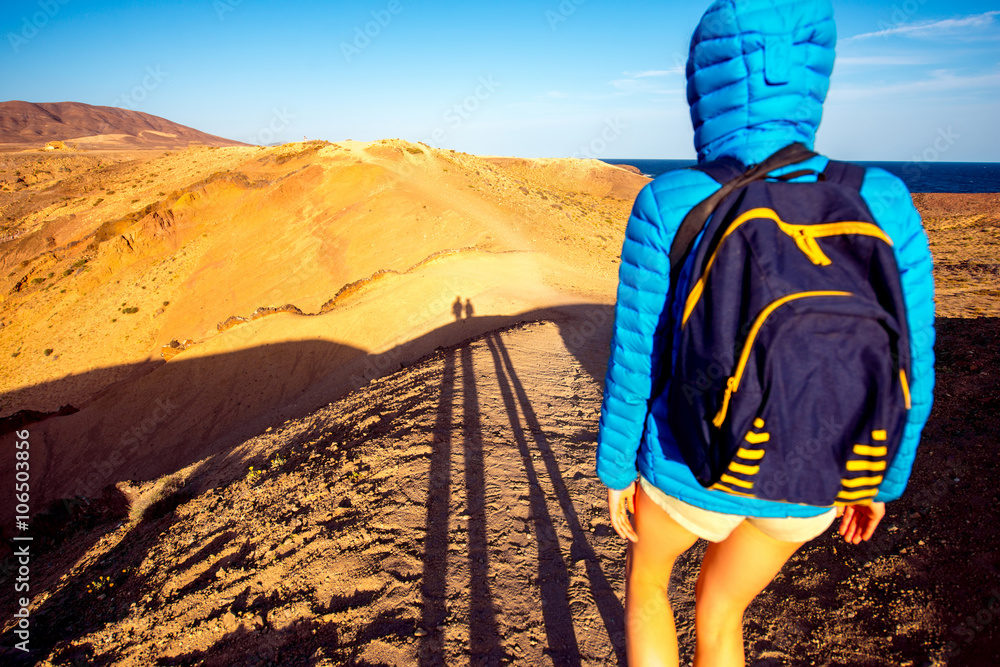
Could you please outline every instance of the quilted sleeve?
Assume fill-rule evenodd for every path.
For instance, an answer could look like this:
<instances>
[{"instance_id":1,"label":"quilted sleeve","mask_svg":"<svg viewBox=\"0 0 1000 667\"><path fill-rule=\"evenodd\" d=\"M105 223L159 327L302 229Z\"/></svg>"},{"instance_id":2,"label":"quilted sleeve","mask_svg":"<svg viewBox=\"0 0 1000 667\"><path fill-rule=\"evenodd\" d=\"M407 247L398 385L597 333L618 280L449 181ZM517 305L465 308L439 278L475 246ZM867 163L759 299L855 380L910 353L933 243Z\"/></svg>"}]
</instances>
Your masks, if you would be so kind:
<instances>
[{"instance_id":1,"label":"quilted sleeve","mask_svg":"<svg viewBox=\"0 0 1000 667\"><path fill-rule=\"evenodd\" d=\"M604 484L613 489L624 489L637 478L636 457L642 434L652 388L656 358L654 351L654 335L669 292L669 246L665 245L659 208L650 183L637 196L628 224L621 256L614 326L599 428L597 459L597 472Z\"/></svg>"},{"instance_id":2,"label":"quilted sleeve","mask_svg":"<svg viewBox=\"0 0 1000 667\"><path fill-rule=\"evenodd\" d=\"M894 250L900 273L911 343L911 370L910 387L912 403L898 454L887 471L876 500L883 502L894 500L900 496L907 485L922 430L928 418L932 405L934 381L934 292L931 255L926 234L908 191L899 179L883 170L868 168L861 192L878 223L894 242Z\"/></svg>"}]
</instances>

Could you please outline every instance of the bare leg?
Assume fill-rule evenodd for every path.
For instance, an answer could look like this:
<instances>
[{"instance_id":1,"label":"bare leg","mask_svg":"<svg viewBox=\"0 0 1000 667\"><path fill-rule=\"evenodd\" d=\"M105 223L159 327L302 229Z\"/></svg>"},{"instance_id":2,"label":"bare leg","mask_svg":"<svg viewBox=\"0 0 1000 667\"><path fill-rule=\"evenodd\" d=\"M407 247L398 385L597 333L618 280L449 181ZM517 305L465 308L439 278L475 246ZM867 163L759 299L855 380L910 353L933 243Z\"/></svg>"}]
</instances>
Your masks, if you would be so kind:
<instances>
[{"instance_id":1,"label":"bare leg","mask_svg":"<svg viewBox=\"0 0 1000 667\"><path fill-rule=\"evenodd\" d=\"M709 544L703 560L696 590L696 640L695 667L742 667L745 663L743 636L743 615L748 605L771 581L787 560L804 542L782 542L769 537L744 520L725 541Z\"/></svg>"},{"instance_id":2,"label":"bare leg","mask_svg":"<svg viewBox=\"0 0 1000 667\"><path fill-rule=\"evenodd\" d=\"M677 557L693 545L698 538L673 520L668 514L652 501L640 487L636 492L634 522L639 541L629 544L627 565L626 620L626 635L628 663L631 667L646 665L664 665L672 667L678 665L678 648L674 618L667 594L673 564Z\"/></svg>"}]
</instances>

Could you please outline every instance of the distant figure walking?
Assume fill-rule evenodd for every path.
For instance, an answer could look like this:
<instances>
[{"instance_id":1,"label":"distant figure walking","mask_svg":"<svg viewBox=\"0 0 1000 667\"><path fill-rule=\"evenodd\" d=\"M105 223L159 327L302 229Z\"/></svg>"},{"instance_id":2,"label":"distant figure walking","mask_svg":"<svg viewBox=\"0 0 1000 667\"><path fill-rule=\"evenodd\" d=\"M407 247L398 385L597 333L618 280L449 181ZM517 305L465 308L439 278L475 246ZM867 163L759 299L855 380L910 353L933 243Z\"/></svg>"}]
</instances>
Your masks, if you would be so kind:
<instances>
[{"instance_id":1,"label":"distant figure walking","mask_svg":"<svg viewBox=\"0 0 1000 667\"><path fill-rule=\"evenodd\" d=\"M462 301L460 296L456 296L456 299L452 306L452 311L454 316L456 320L460 320L462 318L463 306Z\"/></svg>"},{"instance_id":2,"label":"distant figure walking","mask_svg":"<svg viewBox=\"0 0 1000 667\"><path fill-rule=\"evenodd\" d=\"M467 299L465 306L465 318L472 318L474 315L474 309L472 304L471 299Z\"/></svg>"}]
</instances>

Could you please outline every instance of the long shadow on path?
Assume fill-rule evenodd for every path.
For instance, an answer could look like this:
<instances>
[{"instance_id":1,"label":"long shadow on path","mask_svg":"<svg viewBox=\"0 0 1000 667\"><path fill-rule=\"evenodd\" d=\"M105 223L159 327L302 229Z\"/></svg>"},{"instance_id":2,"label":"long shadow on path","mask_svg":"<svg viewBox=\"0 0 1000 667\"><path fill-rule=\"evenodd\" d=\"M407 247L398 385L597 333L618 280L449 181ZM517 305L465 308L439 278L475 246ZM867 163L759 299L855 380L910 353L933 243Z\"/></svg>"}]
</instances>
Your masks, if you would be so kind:
<instances>
[{"instance_id":1,"label":"long shadow on path","mask_svg":"<svg viewBox=\"0 0 1000 667\"><path fill-rule=\"evenodd\" d=\"M494 358L497 375L515 434L519 434L518 443L527 474L537 478L530 456L524 429L518 423L518 411L509 397L512 389L528 432L532 436L535 450L540 453L551 485L555 493L562 516L571 533L570 554L581 557L585 565L592 594L620 664L625 664L623 641L624 627L624 610L605 574L581 524L555 455L544 433L543 429L500 335L495 334L487 340ZM568 629L554 630L549 639L563 640L564 646L553 646L553 651L561 651L567 659L566 664L574 664L575 642L569 640L573 630L571 624ZM565 571L565 566L556 541L553 567ZM550 519L539 524L552 532L555 543L553 524ZM542 566L542 557L540 548L540 569Z\"/></svg>"}]
</instances>

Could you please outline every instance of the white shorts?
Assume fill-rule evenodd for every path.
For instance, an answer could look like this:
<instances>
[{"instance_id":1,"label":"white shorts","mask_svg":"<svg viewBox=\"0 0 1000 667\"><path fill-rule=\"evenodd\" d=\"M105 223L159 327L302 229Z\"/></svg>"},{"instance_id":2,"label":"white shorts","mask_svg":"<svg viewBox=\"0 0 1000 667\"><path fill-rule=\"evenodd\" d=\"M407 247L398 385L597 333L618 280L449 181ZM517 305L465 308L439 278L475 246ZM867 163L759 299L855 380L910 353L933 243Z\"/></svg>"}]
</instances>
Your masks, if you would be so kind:
<instances>
[{"instance_id":1,"label":"white shorts","mask_svg":"<svg viewBox=\"0 0 1000 667\"><path fill-rule=\"evenodd\" d=\"M639 481L644 492L676 522L697 536L712 542L720 542L726 539L740 523L745 520L766 535L777 540L791 542L806 542L824 533L836 518L836 509L831 509L815 517L783 517L775 518L753 517L722 513L695 507L665 493L640 476Z\"/></svg>"}]
</instances>

